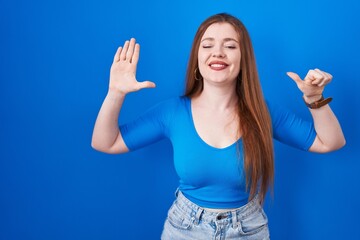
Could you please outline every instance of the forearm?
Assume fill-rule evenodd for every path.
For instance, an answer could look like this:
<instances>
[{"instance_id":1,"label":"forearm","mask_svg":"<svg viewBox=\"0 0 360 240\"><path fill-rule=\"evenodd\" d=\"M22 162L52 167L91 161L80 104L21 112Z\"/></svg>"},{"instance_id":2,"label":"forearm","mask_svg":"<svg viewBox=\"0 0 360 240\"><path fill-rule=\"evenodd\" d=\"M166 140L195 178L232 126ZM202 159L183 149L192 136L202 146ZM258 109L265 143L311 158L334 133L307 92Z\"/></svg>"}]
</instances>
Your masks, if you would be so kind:
<instances>
[{"instance_id":1,"label":"forearm","mask_svg":"<svg viewBox=\"0 0 360 240\"><path fill-rule=\"evenodd\" d=\"M125 98L125 95L109 91L105 98L97 117L94 128L92 138L92 147L100 151L107 152L113 152L112 148L121 136L118 125L118 121L120 112L123 102Z\"/></svg>"},{"instance_id":2,"label":"forearm","mask_svg":"<svg viewBox=\"0 0 360 240\"><path fill-rule=\"evenodd\" d=\"M315 141L319 142L313 145L310 149L310 151L319 152L328 152L336 150L344 146L345 144L345 139L339 122L329 105L326 105L322 107L317 109L310 109L311 114L313 118L315 129L317 134L317 138Z\"/></svg>"},{"instance_id":3,"label":"forearm","mask_svg":"<svg viewBox=\"0 0 360 240\"><path fill-rule=\"evenodd\" d=\"M109 90L100 110L94 127L92 139L92 147L100 151L108 153L122 153L130 151L125 144L118 126L118 121L121 108L126 94L146 88L154 88L155 84L149 81L139 82L136 79L136 69L139 57L140 45L136 43L135 39L133 37L130 41L126 41L123 47L119 47L115 54L113 63L110 70Z\"/></svg>"}]
</instances>

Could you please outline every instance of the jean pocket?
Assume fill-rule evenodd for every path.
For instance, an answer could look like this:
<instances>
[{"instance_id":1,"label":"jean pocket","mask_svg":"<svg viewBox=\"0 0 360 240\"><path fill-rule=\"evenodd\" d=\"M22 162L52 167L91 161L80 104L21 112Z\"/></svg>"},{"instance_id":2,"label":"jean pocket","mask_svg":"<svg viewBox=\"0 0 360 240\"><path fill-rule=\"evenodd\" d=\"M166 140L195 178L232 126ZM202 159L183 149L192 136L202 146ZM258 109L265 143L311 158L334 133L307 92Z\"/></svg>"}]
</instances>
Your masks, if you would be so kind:
<instances>
[{"instance_id":1,"label":"jean pocket","mask_svg":"<svg viewBox=\"0 0 360 240\"><path fill-rule=\"evenodd\" d=\"M183 230L186 230L191 228L192 224L189 218L189 216L186 216L179 208L176 204L175 202L169 210L167 219L171 225L175 228Z\"/></svg>"},{"instance_id":2,"label":"jean pocket","mask_svg":"<svg viewBox=\"0 0 360 240\"><path fill-rule=\"evenodd\" d=\"M240 220L239 230L240 234L244 236L248 236L260 234L261 231L264 231L264 235L268 235L268 220L266 215L263 209L259 207L259 209L245 218Z\"/></svg>"}]
</instances>

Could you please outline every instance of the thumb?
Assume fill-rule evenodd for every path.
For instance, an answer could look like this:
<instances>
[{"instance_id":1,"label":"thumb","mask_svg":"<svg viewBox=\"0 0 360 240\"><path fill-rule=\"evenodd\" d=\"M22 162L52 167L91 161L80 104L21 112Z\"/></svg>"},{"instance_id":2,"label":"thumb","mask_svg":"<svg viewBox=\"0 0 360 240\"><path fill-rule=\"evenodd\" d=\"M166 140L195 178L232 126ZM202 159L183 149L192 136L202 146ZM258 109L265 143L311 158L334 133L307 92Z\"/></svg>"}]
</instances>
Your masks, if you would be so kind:
<instances>
[{"instance_id":1,"label":"thumb","mask_svg":"<svg viewBox=\"0 0 360 240\"><path fill-rule=\"evenodd\" d=\"M302 82L302 80L299 76L299 75L293 72L287 72L287 74L290 78L294 80L296 84L301 84Z\"/></svg>"},{"instance_id":2,"label":"thumb","mask_svg":"<svg viewBox=\"0 0 360 240\"><path fill-rule=\"evenodd\" d=\"M138 87L139 89L148 88L154 88L156 87L155 83L154 83L150 81L145 81L141 82L138 82Z\"/></svg>"}]
</instances>

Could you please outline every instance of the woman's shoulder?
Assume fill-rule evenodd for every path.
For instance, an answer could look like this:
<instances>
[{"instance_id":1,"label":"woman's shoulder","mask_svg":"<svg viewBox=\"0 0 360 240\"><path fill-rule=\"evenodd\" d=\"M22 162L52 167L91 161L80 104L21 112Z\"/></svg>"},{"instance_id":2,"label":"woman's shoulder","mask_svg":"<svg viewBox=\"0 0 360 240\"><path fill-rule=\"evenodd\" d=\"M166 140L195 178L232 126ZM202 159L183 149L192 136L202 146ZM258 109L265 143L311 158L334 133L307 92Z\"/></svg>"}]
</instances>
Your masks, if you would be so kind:
<instances>
[{"instance_id":1,"label":"woman's shoulder","mask_svg":"<svg viewBox=\"0 0 360 240\"><path fill-rule=\"evenodd\" d=\"M274 127L278 126L280 123L280 125L284 124L287 120L292 121L296 116L289 108L285 106L278 103L278 102L265 99L265 100L268 110L273 126Z\"/></svg>"},{"instance_id":2,"label":"woman's shoulder","mask_svg":"<svg viewBox=\"0 0 360 240\"><path fill-rule=\"evenodd\" d=\"M279 115L290 112L290 110L286 107L283 106L276 102L266 99L265 98L265 102L269 112L272 117L275 115Z\"/></svg>"},{"instance_id":3,"label":"woman's shoulder","mask_svg":"<svg viewBox=\"0 0 360 240\"><path fill-rule=\"evenodd\" d=\"M157 114L165 116L174 116L175 114L179 114L184 111L181 110L187 109L188 99L187 97L179 96L173 96L175 97L171 97L165 98L159 101L151 107L149 108L147 112L149 112L153 114Z\"/></svg>"},{"instance_id":4,"label":"woman's shoulder","mask_svg":"<svg viewBox=\"0 0 360 240\"><path fill-rule=\"evenodd\" d=\"M188 97L184 96L172 96L174 97L169 97L164 99L160 101L156 104L155 103L155 107L159 107L167 109L175 109L177 108L186 106L189 100Z\"/></svg>"}]
</instances>

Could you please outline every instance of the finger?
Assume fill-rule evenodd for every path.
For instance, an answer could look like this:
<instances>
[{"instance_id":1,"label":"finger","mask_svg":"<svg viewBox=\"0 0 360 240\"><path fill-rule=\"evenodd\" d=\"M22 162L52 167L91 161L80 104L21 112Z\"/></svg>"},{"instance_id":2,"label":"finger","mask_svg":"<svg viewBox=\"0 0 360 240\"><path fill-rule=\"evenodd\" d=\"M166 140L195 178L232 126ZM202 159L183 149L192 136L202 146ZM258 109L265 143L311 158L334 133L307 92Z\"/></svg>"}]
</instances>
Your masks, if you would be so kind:
<instances>
[{"instance_id":1,"label":"finger","mask_svg":"<svg viewBox=\"0 0 360 240\"><path fill-rule=\"evenodd\" d=\"M150 81L145 81L141 82L138 82L138 88L139 90L145 88L154 88L156 87L155 83L154 83Z\"/></svg>"},{"instance_id":2,"label":"finger","mask_svg":"<svg viewBox=\"0 0 360 240\"><path fill-rule=\"evenodd\" d=\"M323 80L324 76L318 72L314 70L309 70L309 71L305 78L305 81L309 81L312 84L317 84Z\"/></svg>"},{"instance_id":3,"label":"finger","mask_svg":"<svg viewBox=\"0 0 360 240\"><path fill-rule=\"evenodd\" d=\"M287 74L290 78L294 80L296 84L301 84L302 82L302 80L299 76L299 75L293 72L287 72Z\"/></svg>"},{"instance_id":4,"label":"finger","mask_svg":"<svg viewBox=\"0 0 360 240\"><path fill-rule=\"evenodd\" d=\"M332 80L333 76L332 74L325 72L325 74L329 77L330 81Z\"/></svg>"},{"instance_id":5,"label":"finger","mask_svg":"<svg viewBox=\"0 0 360 240\"><path fill-rule=\"evenodd\" d=\"M329 82L331 82L333 77L330 73L324 72L324 74L325 74L328 81Z\"/></svg>"},{"instance_id":6,"label":"finger","mask_svg":"<svg viewBox=\"0 0 360 240\"><path fill-rule=\"evenodd\" d=\"M135 64L136 65L138 63L140 51L140 46L137 42L135 45L134 52L130 61L130 62Z\"/></svg>"},{"instance_id":7,"label":"finger","mask_svg":"<svg viewBox=\"0 0 360 240\"><path fill-rule=\"evenodd\" d=\"M315 71L313 70L309 70L304 79L304 81L308 81L306 82L311 83L314 79L315 81L315 77L313 72Z\"/></svg>"},{"instance_id":8,"label":"finger","mask_svg":"<svg viewBox=\"0 0 360 240\"><path fill-rule=\"evenodd\" d=\"M325 79L323 80L316 85L319 87L320 87L324 86L328 83Z\"/></svg>"},{"instance_id":9,"label":"finger","mask_svg":"<svg viewBox=\"0 0 360 240\"><path fill-rule=\"evenodd\" d=\"M326 76L326 78L320 83L317 85L320 87L324 86L330 83L332 78L331 76Z\"/></svg>"},{"instance_id":10,"label":"finger","mask_svg":"<svg viewBox=\"0 0 360 240\"><path fill-rule=\"evenodd\" d=\"M317 68L315 68L314 71L321 73L327 76L331 76L332 78L332 75L324 71Z\"/></svg>"},{"instance_id":11,"label":"finger","mask_svg":"<svg viewBox=\"0 0 360 240\"><path fill-rule=\"evenodd\" d=\"M120 58L120 54L122 50L122 47L118 47L118 48L114 56L114 62L118 62Z\"/></svg>"},{"instance_id":12,"label":"finger","mask_svg":"<svg viewBox=\"0 0 360 240\"><path fill-rule=\"evenodd\" d=\"M312 84L316 84L318 85L324 82L325 80L326 82L327 77L325 73L326 72L321 71L321 70L317 68L313 70L318 74L318 78L317 76L316 78L312 83Z\"/></svg>"},{"instance_id":13,"label":"finger","mask_svg":"<svg viewBox=\"0 0 360 240\"><path fill-rule=\"evenodd\" d=\"M323 73L325 72L317 68L316 68L313 70L319 73Z\"/></svg>"},{"instance_id":14,"label":"finger","mask_svg":"<svg viewBox=\"0 0 360 240\"><path fill-rule=\"evenodd\" d=\"M327 77L325 72L317 68L313 70L318 73L325 78Z\"/></svg>"},{"instance_id":15,"label":"finger","mask_svg":"<svg viewBox=\"0 0 360 240\"><path fill-rule=\"evenodd\" d=\"M317 83L316 83L319 87L327 85L332 79L332 75L326 72L322 71L319 69L315 69L315 71L321 74L322 74L323 78L322 80Z\"/></svg>"},{"instance_id":16,"label":"finger","mask_svg":"<svg viewBox=\"0 0 360 240\"><path fill-rule=\"evenodd\" d=\"M123 48L120 55L120 60L125 60L126 58L126 54L128 50L129 46L129 41L127 41L129 40L125 41Z\"/></svg>"},{"instance_id":17,"label":"finger","mask_svg":"<svg viewBox=\"0 0 360 240\"><path fill-rule=\"evenodd\" d=\"M133 54L134 52L135 44L135 40L134 38L130 38L132 39L130 40L128 50L126 54L126 59L124 59L130 62Z\"/></svg>"}]
</instances>

